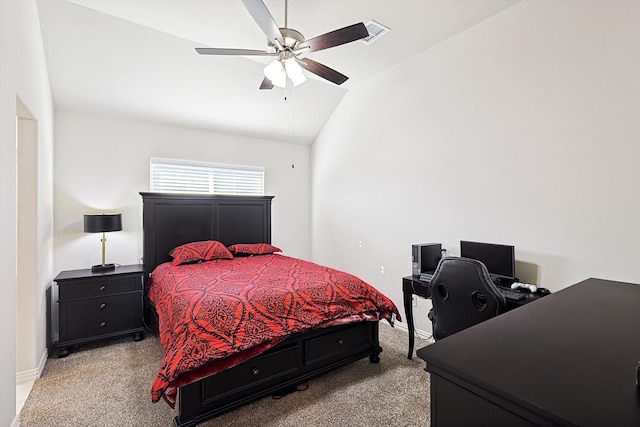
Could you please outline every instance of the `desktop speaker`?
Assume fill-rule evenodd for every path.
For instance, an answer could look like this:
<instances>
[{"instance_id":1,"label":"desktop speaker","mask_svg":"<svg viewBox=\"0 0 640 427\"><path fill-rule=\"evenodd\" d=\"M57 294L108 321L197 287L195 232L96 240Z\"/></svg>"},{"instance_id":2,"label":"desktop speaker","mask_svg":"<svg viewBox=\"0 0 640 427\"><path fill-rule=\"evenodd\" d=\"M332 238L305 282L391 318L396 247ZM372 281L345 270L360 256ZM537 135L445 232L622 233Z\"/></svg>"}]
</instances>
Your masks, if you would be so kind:
<instances>
[{"instance_id":1,"label":"desktop speaker","mask_svg":"<svg viewBox=\"0 0 640 427\"><path fill-rule=\"evenodd\" d=\"M438 243L423 243L421 244L416 244L412 245L412 276L417 277L424 273L433 273L435 270L441 258L442 245Z\"/></svg>"}]
</instances>

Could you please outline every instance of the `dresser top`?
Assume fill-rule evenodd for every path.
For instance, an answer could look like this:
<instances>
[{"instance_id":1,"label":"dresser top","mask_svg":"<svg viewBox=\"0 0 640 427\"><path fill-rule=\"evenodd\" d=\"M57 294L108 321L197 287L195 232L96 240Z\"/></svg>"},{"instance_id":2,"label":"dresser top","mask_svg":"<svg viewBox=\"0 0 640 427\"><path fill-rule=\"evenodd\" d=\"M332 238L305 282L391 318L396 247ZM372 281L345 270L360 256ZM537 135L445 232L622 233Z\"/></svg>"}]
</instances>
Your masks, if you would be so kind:
<instances>
[{"instance_id":1,"label":"dresser top","mask_svg":"<svg viewBox=\"0 0 640 427\"><path fill-rule=\"evenodd\" d=\"M61 271L54 279L54 281L81 279L109 276L140 273L144 273L143 265L139 264L129 265L118 266L113 270L102 272L92 272L90 268L85 269Z\"/></svg>"}]
</instances>

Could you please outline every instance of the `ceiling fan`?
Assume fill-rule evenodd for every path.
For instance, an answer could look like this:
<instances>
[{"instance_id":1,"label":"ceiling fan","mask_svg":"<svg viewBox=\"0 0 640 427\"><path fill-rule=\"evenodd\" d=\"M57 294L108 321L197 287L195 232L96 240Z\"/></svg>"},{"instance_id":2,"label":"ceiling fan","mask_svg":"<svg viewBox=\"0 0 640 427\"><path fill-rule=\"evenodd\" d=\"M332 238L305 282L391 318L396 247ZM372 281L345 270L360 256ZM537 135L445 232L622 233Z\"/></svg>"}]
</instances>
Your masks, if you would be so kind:
<instances>
[{"instance_id":1,"label":"ceiling fan","mask_svg":"<svg viewBox=\"0 0 640 427\"><path fill-rule=\"evenodd\" d=\"M348 77L322 64L302 56L307 53L326 49L355 41L367 37L368 31L363 23L358 23L323 34L307 40L299 31L287 27L287 6L288 0L285 0L285 27L279 28L262 0L242 0L243 4L267 37L268 41L266 50L259 50L224 48L196 48L197 53L205 55L272 56L276 58L264 70L265 76L259 89L271 89L275 86L285 88L287 76L296 86L306 80L302 68L337 85L344 83Z\"/></svg>"}]
</instances>

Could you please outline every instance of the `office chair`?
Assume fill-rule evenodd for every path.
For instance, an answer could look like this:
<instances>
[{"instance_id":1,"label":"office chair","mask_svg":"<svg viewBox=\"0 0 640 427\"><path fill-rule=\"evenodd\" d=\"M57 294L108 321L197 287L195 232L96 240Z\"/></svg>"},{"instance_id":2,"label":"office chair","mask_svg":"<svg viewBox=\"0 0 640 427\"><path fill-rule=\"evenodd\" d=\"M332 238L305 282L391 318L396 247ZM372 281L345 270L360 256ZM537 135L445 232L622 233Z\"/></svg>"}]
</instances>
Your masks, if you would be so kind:
<instances>
[{"instance_id":1,"label":"office chair","mask_svg":"<svg viewBox=\"0 0 640 427\"><path fill-rule=\"evenodd\" d=\"M492 282L486 267L482 262L468 258L446 257L440 261L429 285L433 307L427 316L432 322L434 339L438 340L496 316L504 312L506 308L505 298Z\"/></svg>"}]
</instances>

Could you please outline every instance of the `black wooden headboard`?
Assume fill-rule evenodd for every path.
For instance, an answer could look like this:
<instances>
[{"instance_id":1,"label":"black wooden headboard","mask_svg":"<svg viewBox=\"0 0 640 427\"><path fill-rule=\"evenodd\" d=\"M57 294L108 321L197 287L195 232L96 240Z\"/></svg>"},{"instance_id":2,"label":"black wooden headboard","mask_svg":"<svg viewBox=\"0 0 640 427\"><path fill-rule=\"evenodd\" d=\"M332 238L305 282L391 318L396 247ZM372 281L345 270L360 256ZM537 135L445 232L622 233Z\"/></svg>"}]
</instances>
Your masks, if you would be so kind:
<instances>
[{"instance_id":1,"label":"black wooden headboard","mask_svg":"<svg viewBox=\"0 0 640 427\"><path fill-rule=\"evenodd\" d=\"M177 194L140 192L143 199L143 230L144 234L143 245L144 268L146 277L160 264L170 260L169 252L175 247L188 242L204 240L218 240L227 246L236 243L271 243L271 202L274 196L236 196Z\"/></svg>"}]
</instances>

